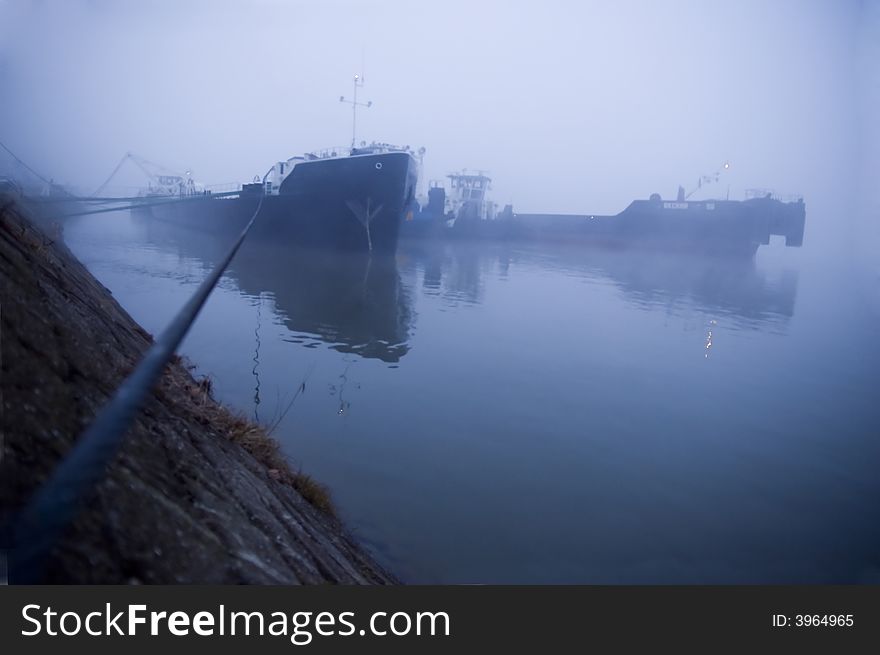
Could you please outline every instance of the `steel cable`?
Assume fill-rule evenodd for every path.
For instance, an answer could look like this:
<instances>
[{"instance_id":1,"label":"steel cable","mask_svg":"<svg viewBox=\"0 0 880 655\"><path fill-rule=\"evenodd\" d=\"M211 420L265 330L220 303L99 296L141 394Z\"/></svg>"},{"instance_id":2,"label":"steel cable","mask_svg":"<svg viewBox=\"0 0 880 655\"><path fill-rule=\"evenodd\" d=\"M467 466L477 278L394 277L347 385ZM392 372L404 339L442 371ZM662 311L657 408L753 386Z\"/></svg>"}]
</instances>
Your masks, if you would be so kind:
<instances>
[{"instance_id":1,"label":"steel cable","mask_svg":"<svg viewBox=\"0 0 880 655\"><path fill-rule=\"evenodd\" d=\"M76 516L79 508L87 499L104 476L107 466L118 450L128 429L159 379L164 369L198 315L207 299L243 242L259 214L265 197L263 192L255 211L228 252L151 346L135 369L124 381L63 459L18 515L14 528L14 549L9 569L9 580L15 584L32 584L41 582L52 551Z\"/></svg>"}]
</instances>

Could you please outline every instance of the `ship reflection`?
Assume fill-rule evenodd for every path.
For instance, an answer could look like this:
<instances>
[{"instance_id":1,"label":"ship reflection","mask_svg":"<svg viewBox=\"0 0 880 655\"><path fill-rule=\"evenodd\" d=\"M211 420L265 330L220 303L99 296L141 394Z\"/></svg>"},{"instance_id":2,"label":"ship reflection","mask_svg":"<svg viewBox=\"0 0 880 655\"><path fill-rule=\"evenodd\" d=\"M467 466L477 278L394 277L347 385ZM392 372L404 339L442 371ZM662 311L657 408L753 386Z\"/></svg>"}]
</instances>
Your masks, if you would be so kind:
<instances>
[{"instance_id":1,"label":"ship reflection","mask_svg":"<svg viewBox=\"0 0 880 655\"><path fill-rule=\"evenodd\" d=\"M410 298L402 285L394 258L367 254L330 252L296 248L263 240L246 240L226 272L242 293L260 299L260 305L271 297L276 312L292 335L288 340L306 342L315 337L337 351L396 364L409 350L408 340L413 318ZM144 223L148 239L163 250L172 250L213 267L229 246L229 240L149 220Z\"/></svg>"},{"instance_id":2,"label":"ship reflection","mask_svg":"<svg viewBox=\"0 0 880 655\"><path fill-rule=\"evenodd\" d=\"M262 311L269 299L290 333L287 340L307 344L317 339L340 352L396 364L409 352L415 317L411 292L441 297L446 305L474 305L490 301L486 296L490 280L519 276L545 276L549 273L590 279L614 286L626 302L646 311L685 312L695 309L708 314L704 341L706 359L712 354L717 319L723 317L745 329L771 329L783 327L794 312L798 278L795 270L772 271L757 267L754 260L725 259L611 251L581 247L516 245L479 243L402 243L395 258L363 254L300 250L285 244L246 240L227 273L242 293L254 298ZM213 267L229 247L228 240L149 220L145 225L148 240L163 250L175 251ZM258 350L255 354L255 384L258 380Z\"/></svg>"},{"instance_id":3,"label":"ship reflection","mask_svg":"<svg viewBox=\"0 0 880 655\"><path fill-rule=\"evenodd\" d=\"M487 275L503 278L533 269L610 282L619 290L626 301L645 310L662 308L674 313L677 308L695 308L715 316L726 316L745 329L785 324L794 313L798 276L795 270L770 271L759 269L754 260L623 252L597 248L555 246L531 247L457 243L426 246L407 243L399 254L407 269L406 275L416 278L413 284L421 285L423 292L441 296L450 302L482 303ZM707 337L706 350L711 349L713 318Z\"/></svg>"},{"instance_id":4,"label":"ship reflection","mask_svg":"<svg viewBox=\"0 0 880 655\"><path fill-rule=\"evenodd\" d=\"M590 266L614 282L629 302L647 308L662 307L672 312L681 307L692 307L717 316L725 316L740 327L757 329L773 325L782 326L794 315L798 278L796 270L768 271L757 268L754 260L726 259L679 256L655 256L639 260L628 254L615 253L611 256L592 258ZM712 328L718 321L714 319L709 322L707 353L712 346Z\"/></svg>"},{"instance_id":5,"label":"ship reflection","mask_svg":"<svg viewBox=\"0 0 880 655\"><path fill-rule=\"evenodd\" d=\"M275 308L291 332L315 336L340 352L396 363L407 353L412 312L408 296L402 286L394 259L377 255L329 253L252 243L244 246L230 269L230 276L236 280L242 292L249 294L270 292L274 298Z\"/></svg>"}]
</instances>

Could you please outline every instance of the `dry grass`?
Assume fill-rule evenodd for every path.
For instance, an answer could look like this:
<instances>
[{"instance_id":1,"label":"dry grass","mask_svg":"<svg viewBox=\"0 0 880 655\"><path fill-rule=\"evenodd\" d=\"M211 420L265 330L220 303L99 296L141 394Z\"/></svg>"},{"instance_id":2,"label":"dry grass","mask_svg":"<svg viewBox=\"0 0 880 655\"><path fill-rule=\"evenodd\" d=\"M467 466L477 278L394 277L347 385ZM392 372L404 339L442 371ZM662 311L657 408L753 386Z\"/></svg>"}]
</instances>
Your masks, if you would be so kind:
<instances>
[{"instance_id":1,"label":"dry grass","mask_svg":"<svg viewBox=\"0 0 880 655\"><path fill-rule=\"evenodd\" d=\"M213 397L213 383L209 377L193 378L191 373L195 366L187 363L185 359L176 356L165 379L172 385L168 391L189 402L201 421L243 448L265 467L270 478L292 487L308 502L320 511L335 517L336 512L328 489L303 472L294 470L282 451L279 442L270 436L266 427L253 422L218 403Z\"/></svg>"},{"instance_id":2,"label":"dry grass","mask_svg":"<svg viewBox=\"0 0 880 655\"><path fill-rule=\"evenodd\" d=\"M293 487L309 502L317 508L331 515L335 513L328 490L305 473L292 470L288 461L282 453L278 442L266 433L266 429L249 421L240 415L234 415L223 409L226 421L223 427L231 441L237 443L267 467L269 476Z\"/></svg>"}]
</instances>

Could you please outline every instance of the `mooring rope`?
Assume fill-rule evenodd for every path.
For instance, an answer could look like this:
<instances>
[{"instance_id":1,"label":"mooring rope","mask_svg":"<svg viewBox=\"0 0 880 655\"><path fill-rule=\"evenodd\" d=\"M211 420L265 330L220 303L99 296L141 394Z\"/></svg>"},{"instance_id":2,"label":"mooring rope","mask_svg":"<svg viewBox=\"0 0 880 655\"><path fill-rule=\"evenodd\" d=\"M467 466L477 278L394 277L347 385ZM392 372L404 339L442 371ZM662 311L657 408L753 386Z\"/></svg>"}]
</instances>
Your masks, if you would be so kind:
<instances>
[{"instance_id":1,"label":"mooring rope","mask_svg":"<svg viewBox=\"0 0 880 655\"><path fill-rule=\"evenodd\" d=\"M105 474L106 467L118 450L125 434L174 353L198 315L202 307L251 229L263 204L265 193L260 196L256 210L228 252L152 345L136 368L123 382L114 395L98 413L91 424L75 443L68 455L58 464L48 479L36 492L18 516L15 527L15 543L8 573L10 581L16 584L32 584L41 582L52 551L76 516L79 508L92 493Z\"/></svg>"},{"instance_id":2,"label":"mooring rope","mask_svg":"<svg viewBox=\"0 0 880 655\"><path fill-rule=\"evenodd\" d=\"M52 204L69 203L76 201L85 204L120 203L124 202L137 203L168 202L183 200L228 197L242 195L240 189L235 191L183 194L146 196L142 195L136 196L104 197L93 196L45 197L39 196L35 197L29 196L27 200L43 204Z\"/></svg>"},{"instance_id":3,"label":"mooring rope","mask_svg":"<svg viewBox=\"0 0 880 655\"><path fill-rule=\"evenodd\" d=\"M142 200L138 202L130 202L123 204L129 199L109 199L102 202L106 204L117 203L112 207L103 206L98 208L81 211L60 213L53 216L58 220L76 217L103 213L120 212L127 210L148 208L153 206L194 202L214 198L220 198L237 196L241 198L241 191L225 192L221 194L182 196L171 196L153 200ZM80 201L80 198L73 198L67 202Z\"/></svg>"}]
</instances>

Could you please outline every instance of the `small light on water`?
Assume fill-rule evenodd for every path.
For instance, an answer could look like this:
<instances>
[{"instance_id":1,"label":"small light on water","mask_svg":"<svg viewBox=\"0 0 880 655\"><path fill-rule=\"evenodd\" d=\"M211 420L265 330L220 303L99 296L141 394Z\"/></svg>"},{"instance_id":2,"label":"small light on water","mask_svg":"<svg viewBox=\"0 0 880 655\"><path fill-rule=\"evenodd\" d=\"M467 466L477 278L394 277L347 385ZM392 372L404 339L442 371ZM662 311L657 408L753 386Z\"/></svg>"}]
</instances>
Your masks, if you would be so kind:
<instances>
[{"instance_id":1,"label":"small light on water","mask_svg":"<svg viewBox=\"0 0 880 655\"><path fill-rule=\"evenodd\" d=\"M709 353L713 343L712 338L713 340L712 326L717 325L717 320L713 319L709 321L709 326L707 333L707 337L705 347L705 352L704 356L707 360L709 357Z\"/></svg>"}]
</instances>

